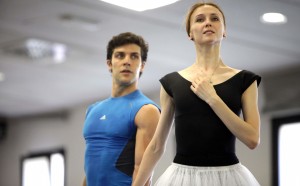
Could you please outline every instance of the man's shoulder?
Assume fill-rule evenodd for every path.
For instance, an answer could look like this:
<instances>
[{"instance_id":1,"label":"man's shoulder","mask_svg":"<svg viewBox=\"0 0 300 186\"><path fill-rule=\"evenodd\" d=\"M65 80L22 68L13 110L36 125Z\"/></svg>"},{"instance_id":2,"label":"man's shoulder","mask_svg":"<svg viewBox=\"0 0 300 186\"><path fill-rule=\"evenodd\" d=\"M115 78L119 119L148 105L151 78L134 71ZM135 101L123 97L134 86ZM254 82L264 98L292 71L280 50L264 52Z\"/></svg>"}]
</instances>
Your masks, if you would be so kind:
<instances>
[{"instance_id":1,"label":"man's shoulder","mask_svg":"<svg viewBox=\"0 0 300 186\"><path fill-rule=\"evenodd\" d=\"M160 111L160 108L158 104L153 100L146 95L141 92L142 97L141 95L140 99L142 100L142 106L143 104L142 108L151 109L151 108L154 109L159 109Z\"/></svg>"},{"instance_id":2,"label":"man's shoulder","mask_svg":"<svg viewBox=\"0 0 300 186\"><path fill-rule=\"evenodd\" d=\"M153 104L149 103L151 104L146 104L141 107L140 111L146 112L159 111L159 107L157 105Z\"/></svg>"},{"instance_id":3,"label":"man's shoulder","mask_svg":"<svg viewBox=\"0 0 300 186\"><path fill-rule=\"evenodd\" d=\"M135 122L136 120L136 125L139 127L144 127L150 125L154 122L156 123L160 115L160 110L156 105L152 104L146 104L141 107L137 113Z\"/></svg>"}]
</instances>

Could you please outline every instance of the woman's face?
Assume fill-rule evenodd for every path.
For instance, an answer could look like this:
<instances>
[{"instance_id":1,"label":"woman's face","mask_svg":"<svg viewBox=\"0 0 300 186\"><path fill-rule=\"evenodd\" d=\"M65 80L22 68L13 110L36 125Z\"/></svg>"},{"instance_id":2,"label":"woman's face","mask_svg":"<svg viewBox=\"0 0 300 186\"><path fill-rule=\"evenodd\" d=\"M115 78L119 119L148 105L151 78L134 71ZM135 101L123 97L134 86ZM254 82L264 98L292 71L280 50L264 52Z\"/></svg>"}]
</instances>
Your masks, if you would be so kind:
<instances>
[{"instance_id":1,"label":"woman's face","mask_svg":"<svg viewBox=\"0 0 300 186\"><path fill-rule=\"evenodd\" d=\"M208 5L204 5L199 7L192 13L190 21L190 38L196 42L196 43L203 44L211 44L220 43L220 42L225 36L225 29L223 17L221 12L216 8L212 6Z\"/></svg>"}]
</instances>

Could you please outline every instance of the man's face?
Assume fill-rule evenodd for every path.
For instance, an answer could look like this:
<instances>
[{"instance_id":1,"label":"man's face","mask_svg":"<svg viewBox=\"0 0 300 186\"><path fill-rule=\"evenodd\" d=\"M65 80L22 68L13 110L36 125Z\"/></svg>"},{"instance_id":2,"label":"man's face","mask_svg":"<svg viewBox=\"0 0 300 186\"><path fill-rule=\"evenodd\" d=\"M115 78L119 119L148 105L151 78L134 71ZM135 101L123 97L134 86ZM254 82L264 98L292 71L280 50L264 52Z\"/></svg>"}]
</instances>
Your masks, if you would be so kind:
<instances>
[{"instance_id":1,"label":"man's face","mask_svg":"<svg viewBox=\"0 0 300 186\"><path fill-rule=\"evenodd\" d=\"M114 82L122 86L127 85L127 86L137 82L139 78L139 74L143 71L144 65L141 58L141 50L139 46L135 44L128 44L115 48L112 55L112 59L107 61L108 67L109 69L112 73L112 75Z\"/></svg>"}]
</instances>

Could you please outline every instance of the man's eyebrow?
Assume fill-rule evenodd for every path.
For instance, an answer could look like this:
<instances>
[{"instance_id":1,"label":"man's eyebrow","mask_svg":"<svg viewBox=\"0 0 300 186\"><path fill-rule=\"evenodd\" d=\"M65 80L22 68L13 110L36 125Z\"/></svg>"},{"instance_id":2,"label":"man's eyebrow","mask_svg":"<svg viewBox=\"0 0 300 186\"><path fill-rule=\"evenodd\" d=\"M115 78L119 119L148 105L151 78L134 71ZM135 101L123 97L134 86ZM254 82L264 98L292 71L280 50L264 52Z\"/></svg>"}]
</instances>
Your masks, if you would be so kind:
<instances>
[{"instance_id":1,"label":"man's eyebrow","mask_svg":"<svg viewBox=\"0 0 300 186\"><path fill-rule=\"evenodd\" d=\"M114 51L114 53L124 53L135 54L139 54L139 52L132 52L118 51Z\"/></svg>"}]
</instances>

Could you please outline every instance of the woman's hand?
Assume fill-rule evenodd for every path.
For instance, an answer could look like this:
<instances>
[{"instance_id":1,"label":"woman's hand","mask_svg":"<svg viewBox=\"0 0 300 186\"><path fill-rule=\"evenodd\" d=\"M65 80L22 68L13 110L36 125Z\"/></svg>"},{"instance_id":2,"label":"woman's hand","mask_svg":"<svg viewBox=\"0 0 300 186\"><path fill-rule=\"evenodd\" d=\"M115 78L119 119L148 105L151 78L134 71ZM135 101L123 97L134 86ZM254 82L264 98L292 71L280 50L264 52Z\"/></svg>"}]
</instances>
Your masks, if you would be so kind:
<instances>
[{"instance_id":1,"label":"woman's hand","mask_svg":"<svg viewBox=\"0 0 300 186\"><path fill-rule=\"evenodd\" d=\"M201 77L197 76L199 77L195 78L190 87L191 89L199 98L208 103L209 102L210 102L212 98L213 98L218 95L217 94L213 86L214 85L210 83L208 78L206 77Z\"/></svg>"}]
</instances>

